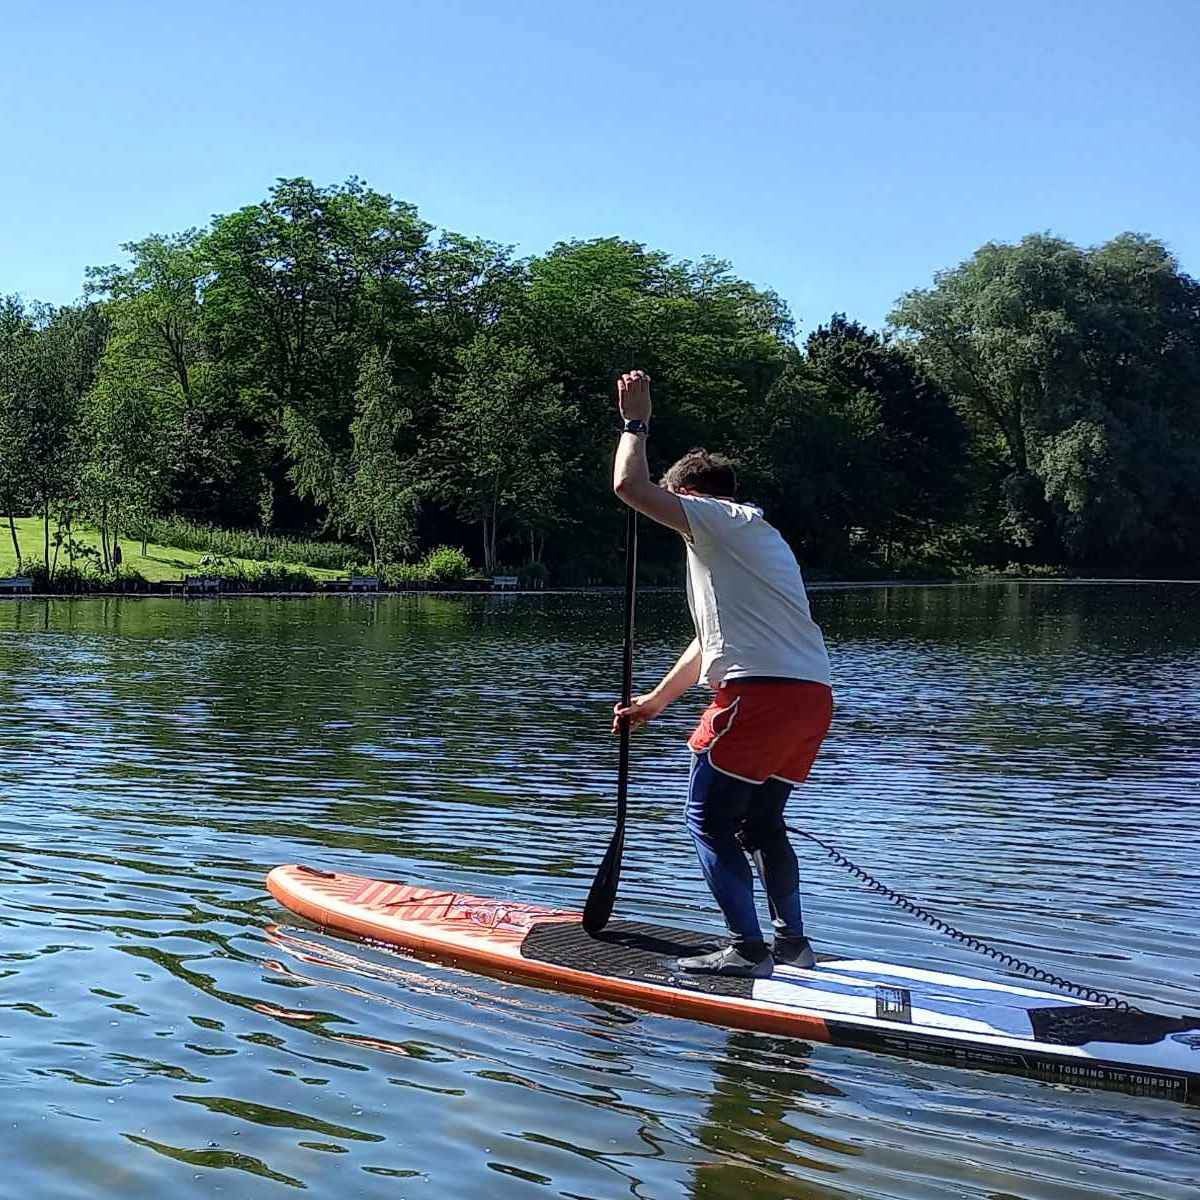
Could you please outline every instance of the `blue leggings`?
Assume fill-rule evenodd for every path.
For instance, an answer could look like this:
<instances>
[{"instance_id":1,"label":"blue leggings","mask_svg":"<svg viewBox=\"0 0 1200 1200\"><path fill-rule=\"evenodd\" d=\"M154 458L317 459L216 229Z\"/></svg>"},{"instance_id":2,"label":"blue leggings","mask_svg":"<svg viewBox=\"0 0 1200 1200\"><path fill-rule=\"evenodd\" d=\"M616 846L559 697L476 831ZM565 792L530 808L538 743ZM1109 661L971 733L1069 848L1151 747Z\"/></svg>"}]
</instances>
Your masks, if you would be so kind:
<instances>
[{"instance_id":1,"label":"blue leggings","mask_svg":"<svg viewBox=\"0 0 1200 1200\"><path fill-rule=\"evenodd\" d=\"M768 896L770 911L777 935L803 937L803 921L797 860L784 828L783 813L793 785L773 778L759 785L724 774L712 766L707 752L694 755L686 813L687 828L693 837L704 876L738 948L760 952L763 938L755 903L754 878L747 855L751 853Z\"/></svg>"}]
</instances>

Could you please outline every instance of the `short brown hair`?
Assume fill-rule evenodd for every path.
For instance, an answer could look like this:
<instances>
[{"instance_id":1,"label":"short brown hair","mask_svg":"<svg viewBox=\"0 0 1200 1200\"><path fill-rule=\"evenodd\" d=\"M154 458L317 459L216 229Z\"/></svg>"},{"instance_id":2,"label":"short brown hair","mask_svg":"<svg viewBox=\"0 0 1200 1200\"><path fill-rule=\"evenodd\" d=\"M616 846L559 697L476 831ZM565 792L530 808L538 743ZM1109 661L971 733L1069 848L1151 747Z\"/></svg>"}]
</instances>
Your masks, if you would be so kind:
<instances>
[{"instance_id":1,"label":"short brown hair","mask_svg":"<svg viewBox=\"0 0 1200 1200\"><path fill-rule=\"evenodd\" d=\"M711 453L701 448L693 448L671 466L662 477L661 485L669 489L688 488L703 494L718 497L731 498L735 495L737 483L733 463L723 456Z\"/></svg>"}]
</instances>

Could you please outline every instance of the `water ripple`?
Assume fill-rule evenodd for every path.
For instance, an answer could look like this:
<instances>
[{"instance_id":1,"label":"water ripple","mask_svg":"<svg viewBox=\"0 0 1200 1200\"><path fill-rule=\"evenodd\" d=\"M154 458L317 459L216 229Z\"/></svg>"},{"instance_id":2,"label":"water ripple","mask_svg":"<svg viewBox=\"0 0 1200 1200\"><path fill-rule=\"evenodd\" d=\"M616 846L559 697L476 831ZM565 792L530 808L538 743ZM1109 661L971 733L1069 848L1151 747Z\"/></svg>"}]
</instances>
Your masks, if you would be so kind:
<instances>
[{"instance_id":1,"label":"water ripple","mask_svg":"<svg viewBox=\"0 0 1200 1200\"><path fill-rule=\"evenodd\" d=\"M578 906L612 825L613 743L605 728L619 650L620 598L549 596L293 601L24 600L0 605L0 852L6 865L0 951L0 1094L8 1139L3 1195L135 1197L292 1194L631 1197L1063 1200L1194 1197L1200 1187L1200 1118L1195 1109L702 1026L489 979L324 935L283 914L262 889L270 865L295 860ZM835 651L839 702L834 731L791 816L953 922L1056 971L1170 1012L1196 1010L1199 985L1200 630L1193 586L1005 586L818 590L812 600ZM682 702L635 742L633 808L621 907L628 916L718 928L680 821L692 703ZM992 965L907 919L827 862L804 855L810 926L821 946L989 975ZM679 596L649 594L639 606L638 684L651 684L689 635Z\"/></svg>"}]
</instances>

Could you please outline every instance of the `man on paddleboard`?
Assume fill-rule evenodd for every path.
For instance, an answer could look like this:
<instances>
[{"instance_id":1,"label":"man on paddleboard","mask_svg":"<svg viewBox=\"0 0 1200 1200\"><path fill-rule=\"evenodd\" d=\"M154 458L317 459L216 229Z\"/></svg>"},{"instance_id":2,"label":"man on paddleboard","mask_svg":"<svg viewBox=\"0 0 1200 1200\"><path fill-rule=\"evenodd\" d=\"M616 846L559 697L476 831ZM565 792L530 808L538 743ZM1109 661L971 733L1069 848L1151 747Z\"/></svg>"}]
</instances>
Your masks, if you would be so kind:
<instances>
[{"instance_id":1,"label":"man on paddleboard","mask_svg":"<svg viewBox=\"0 0 1200 1200\"><path fill-rule=\"evenodd\" d=\"M723 913L733 939L725 949L678 960L683 971L754 977L770 976L775 962L811 968L815 957L804 931L797 860L785 830L783 812L792 788L805 780L832 719L829 661L820 628L812 620L800 567L786 542L756 507L735 500L736 476L728 460L693 449L667 471L660 486L650 479L645 448L651 414L650 379L643 371L631 371L618 381L618 404L624 424L614 463L614 491L628 506L683 535L687 558L687 594L697 636L654 690L615 708L614 731L624 719L634 728L649 721L701 679L715 692L688 744L693 752L686 817L706 881ZM770 947L764 940L755 904L750 856L767 892L776 937Z\"/></svg>"}]
</instances>

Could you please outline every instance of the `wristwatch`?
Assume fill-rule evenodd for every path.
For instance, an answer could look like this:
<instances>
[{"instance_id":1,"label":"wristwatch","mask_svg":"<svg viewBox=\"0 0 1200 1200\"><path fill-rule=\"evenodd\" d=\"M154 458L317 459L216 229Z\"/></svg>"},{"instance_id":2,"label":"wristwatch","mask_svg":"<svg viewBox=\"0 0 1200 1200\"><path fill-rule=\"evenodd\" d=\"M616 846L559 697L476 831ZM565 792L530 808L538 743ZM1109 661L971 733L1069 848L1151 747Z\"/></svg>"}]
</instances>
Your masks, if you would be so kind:
<instances>
[{"instance_id":1,"label":"wristwatch","mask_svg":"<svg viewBox=\"0 0 1200 1200\"><path fill-rule=\"evenodd\" d=\"M649 435L649 425L647 421L636 418L625 420L623 426L623 431L628 433Z\"/></svg>"}]
</instances>

